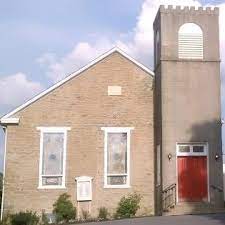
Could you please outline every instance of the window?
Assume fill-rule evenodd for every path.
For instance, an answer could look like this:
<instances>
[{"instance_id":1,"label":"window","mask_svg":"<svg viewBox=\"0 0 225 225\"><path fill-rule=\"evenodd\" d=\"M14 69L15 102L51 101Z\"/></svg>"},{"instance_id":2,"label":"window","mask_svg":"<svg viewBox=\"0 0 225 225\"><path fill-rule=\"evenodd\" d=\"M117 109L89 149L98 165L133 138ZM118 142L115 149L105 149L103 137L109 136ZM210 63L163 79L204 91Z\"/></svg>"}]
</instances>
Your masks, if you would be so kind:
<instances>
[{"instance_id":1,"label":"window","mask_svg":"<svg viewBox=\"0 0 225 225\"><path fill-rule=\"evenodd\" d=\"M193 146L193 152L199 153L204 152L204 146L200 145L198 146Z\"/></svg>"},{"instance_id":2,"label":"window","mask_svg":"<svg viewBox=\"0 0 225 225\"><path fill-rule=\"evenodd\" d=\"M177 155L182 156L187 156L191 155L196 156L201 155L199 156L206 155L207 155L207 144L205 143L188 143L182 144L182 143L177 145Z\"/></svg>"},{"instance_id":3,"label":"window","mask_svg":"<svg viewBox=\"0 0 225 225\"><path fill-rule=\"evenodd\" d=\"M106 127L101 129L105 131L104 162L104 185L107 189L109 187L112 188L118 188L129 187L130 183L130 131L134 128L122 127Z\"/></svg>"},{"instance_id":4,"label":"window","mask_svg":"<svg viewBox=\"0 0 225 225\"><path fill-rule=\"evenodd\" d=\"M179 152L190 152L190 146L188 145L180 145L179 148Z\"/></svg>"},{"instance_id":5,"label":"window","mask_svg":"<svg viewBox=\"0 0 225 225\"><path fill-rule=\"evenodd\" d=\"M71 128L63 127L37 127L41 131L40 140L40 152L39 175L39 188L65 188L65 175L66 151L67 131Z\"/></svg>"},{"instance_id":6,"label":"window","mask_svg":"<svg viewBox=\"0 0 225 225\"><path fill-rule=\"evenodd\" d=\"M192 59L203 59L203 34L202 30L197 24L191 23L185 23L179 28L178 35L178 52L179 58Z\"/></svg>"},{"instance_id":7,"label":"window","mask_svg":"<svg viewBox=\"0 0 225 225\"><path fill-rule=\"evenodd\" d=\"M90 177L82 176L81 177L77 177L76 179L77 183L77 201L91 201L92 199L92 179L94 178Z\"/></svg>"}]
</instances>

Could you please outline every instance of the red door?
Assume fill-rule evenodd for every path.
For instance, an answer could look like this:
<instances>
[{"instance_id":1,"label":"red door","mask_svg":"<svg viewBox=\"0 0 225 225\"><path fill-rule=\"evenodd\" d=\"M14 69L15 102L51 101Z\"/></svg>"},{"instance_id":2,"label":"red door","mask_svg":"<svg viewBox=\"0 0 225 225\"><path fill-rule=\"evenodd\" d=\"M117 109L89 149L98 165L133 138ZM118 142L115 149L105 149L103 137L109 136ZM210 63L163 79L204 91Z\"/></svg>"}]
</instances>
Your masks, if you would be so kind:
<instances>
[{"instance_id":1,"label":"red door","mask_svg":"<svg viewBox=\"0 0 225 225\"><path fill-rule=\"evenodd\" d=\"M179 156L178 159L178 191L179 201L206 201L207 199L207 157L205 156Z\"/></svg>"}]
</instances>

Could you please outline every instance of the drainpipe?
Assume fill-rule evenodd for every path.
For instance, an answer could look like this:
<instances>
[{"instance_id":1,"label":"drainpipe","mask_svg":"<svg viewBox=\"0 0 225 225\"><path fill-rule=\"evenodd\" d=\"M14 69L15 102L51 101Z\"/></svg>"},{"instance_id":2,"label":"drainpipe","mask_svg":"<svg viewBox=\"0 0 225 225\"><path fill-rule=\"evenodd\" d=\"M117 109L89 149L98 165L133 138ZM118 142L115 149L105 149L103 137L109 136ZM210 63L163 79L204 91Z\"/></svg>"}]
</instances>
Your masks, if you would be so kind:
<instances>
[{"instance_id":1,"label":"drainpipe","mask_svg":"<svg viewBox=\"0 0 225 225\"><path fill-rule=\"evenodd\" d=\"M4 153L4 157L3 172L3 184L2 195L1 210L1 214L0 219L2 222L3 217L3 213L4 201L4 190L5 178L5 174L6 158L6 154L7 138L7 128L6 126L2 126L3 130L5 133L5 144Z\"/></svg>"}]
</instances>

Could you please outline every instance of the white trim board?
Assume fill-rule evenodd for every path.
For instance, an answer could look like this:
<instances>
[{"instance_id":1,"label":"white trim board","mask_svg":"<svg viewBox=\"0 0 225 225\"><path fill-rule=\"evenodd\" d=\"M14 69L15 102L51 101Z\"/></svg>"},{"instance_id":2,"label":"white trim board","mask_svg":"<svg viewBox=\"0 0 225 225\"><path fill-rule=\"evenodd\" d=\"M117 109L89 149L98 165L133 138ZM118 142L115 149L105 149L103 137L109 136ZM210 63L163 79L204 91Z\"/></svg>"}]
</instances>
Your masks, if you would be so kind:
<instances>
[{"instance_id":1,"label":"white trim board","mask_svg":"<svg viewBox=\"0 0 225 225\"><path fill-rule=\"evenodd\" d=\"M0 121L1 124L18 124L19 122L19 118L1 118Z\"/></svg>"},{"instance_id":2,"label":"white trim board","mask_svg":"<svg viewBox=\"0 0 225 225\"><path fill-rule=\"evenodd\" d=\"M92 66L99 62L111 54L115 52L117 52L132 62L143 70L148 73L152 76L154 76L154 72L149 69L145 66L137 61L133 58L117 47L115 47L101 55L97 58L85 66L73 73L68 76L55 84L39 94L34 97L18 107L12 111L5 115L0 119L0 124L1 122L1 120L4 119L8 118L16 113L20 111L31 104L47 94L52 91L58 87L62 85L74 77L78 75L88 69Z\"/></svg>"}]
</instances>

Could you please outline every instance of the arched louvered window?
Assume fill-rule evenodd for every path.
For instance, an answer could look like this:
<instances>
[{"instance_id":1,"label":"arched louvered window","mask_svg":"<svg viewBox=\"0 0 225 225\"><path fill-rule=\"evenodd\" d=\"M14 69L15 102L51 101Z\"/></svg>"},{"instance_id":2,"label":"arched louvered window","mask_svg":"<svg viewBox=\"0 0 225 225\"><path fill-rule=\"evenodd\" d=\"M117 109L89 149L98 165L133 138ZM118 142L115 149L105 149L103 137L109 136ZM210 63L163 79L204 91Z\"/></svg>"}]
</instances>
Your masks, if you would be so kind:
<instances>
[{"instance_id":1,"label":"arched louvered window","mask_svg":"<svg viewBox=\"0 0 225 225\"><path fill-rule=\"evenodd\" d=\"M178 52L179 58L192 59L203 59L203 33L201 28L197 25L193 23L185 23L179 28L178 37Z\"/></svg>"}]
</instances>

